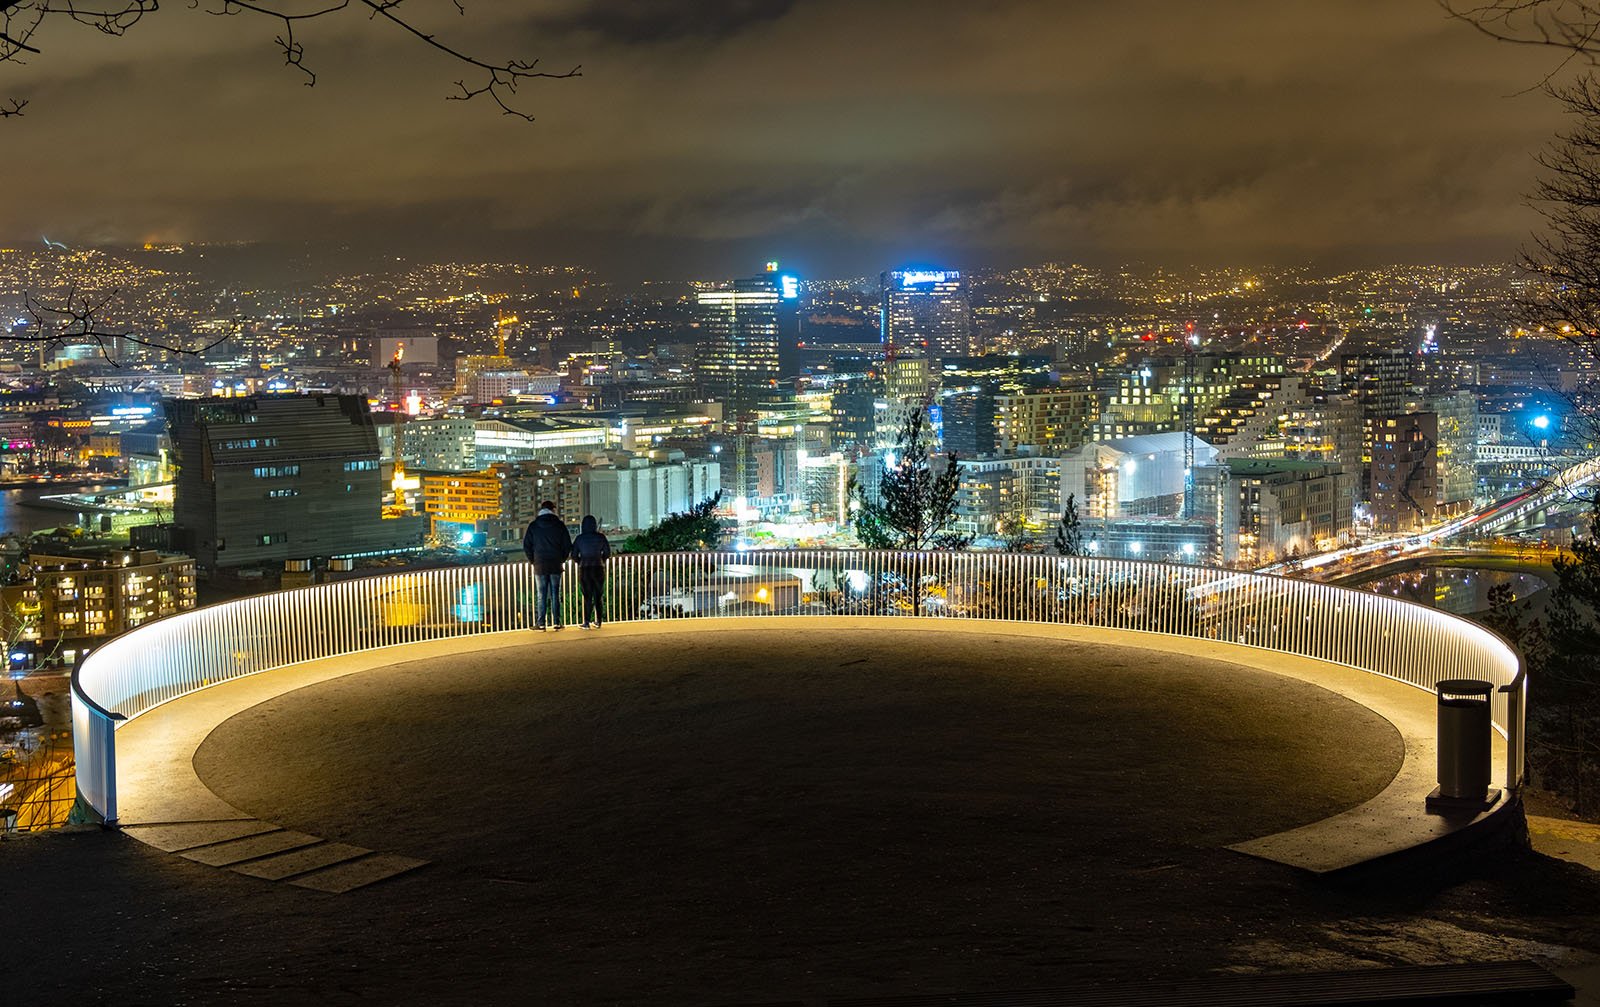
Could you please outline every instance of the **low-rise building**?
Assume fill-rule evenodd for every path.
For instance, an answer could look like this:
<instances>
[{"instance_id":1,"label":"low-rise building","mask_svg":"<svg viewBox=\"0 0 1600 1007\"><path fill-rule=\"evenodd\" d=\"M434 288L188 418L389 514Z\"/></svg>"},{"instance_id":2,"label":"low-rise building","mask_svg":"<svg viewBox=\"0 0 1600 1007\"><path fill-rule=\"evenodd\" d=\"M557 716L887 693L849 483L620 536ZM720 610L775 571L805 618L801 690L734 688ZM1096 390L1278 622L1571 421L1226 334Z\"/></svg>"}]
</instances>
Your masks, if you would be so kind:
<instances>
[{"instance_id":1,"label":"low-rise building","mask_svg":"<svg viewBox=\"0 0 1600 1007\"><path fill-rule=\"evenodd\" d=\"M479 466L532 461L555 463L578 461L606 448L608 441L608 428L604 423L578 420L519 420L483 419L476 422L475 435L476 459Z\"/></svg>"},{"instance_id":2,"label":"low-rise building","mask_svg":"<svg viewBox=\"0 0 1600 1007\"><path fill-rule=\"evenodd\" d=\"M14 656L18 643L35 660L74 664L101 642L156 619L196 607L195 562L191 557L146 550L98 550L90 552L32 553L25 564L31 579L2 589Z\"/></svg>"},{"instance_id":3,"label":"low-rise building","mask_svg":"<svg viewBox=\"0 0 1600 1007\"><path fill-rule=\"evenodd\" d=\"M712 460L672 460L657 462L648 457L619 454L585 471L586 503L583 513L595 515L602 528L635 531L649 528L673 513L680 513L718 492L722 488L720 463Z\"/></svg>"},{"instance_id":4,"label":"low-rise building","mask_svg":"<svg viewBox=\"0 0 1600 1007\"><path fill-rule=\"evenodd\" d=\"M1197 514L1218 523L1221 561L1253 568L1299 555L1311 555L1332 545L1351 528L1356 479L1334 463L1273 459L1238 458L1196 469Z\"/></svg>"}]
</instances>

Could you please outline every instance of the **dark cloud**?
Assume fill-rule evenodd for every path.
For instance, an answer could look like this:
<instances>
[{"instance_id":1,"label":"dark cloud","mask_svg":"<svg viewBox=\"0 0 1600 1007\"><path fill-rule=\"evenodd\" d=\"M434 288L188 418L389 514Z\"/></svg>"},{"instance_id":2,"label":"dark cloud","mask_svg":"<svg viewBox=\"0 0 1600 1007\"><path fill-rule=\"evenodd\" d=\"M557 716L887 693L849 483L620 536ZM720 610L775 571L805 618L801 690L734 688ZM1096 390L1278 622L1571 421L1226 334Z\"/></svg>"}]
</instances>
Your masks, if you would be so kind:
<instances>
[{"instance_id":1,"label":"dark cloud","mask_svg":"<svg viewBox=\"0 0 1600 1007\"><path fill-rule=\"evenodd\" d=\"M365 19L335 20L304 36L320 77L314 89L283 68L260 22L165 8L126 39L54 33L50 58L0 70L0 92L33 98L27 117L0 122L16 182L0 209L0 235L65 234L81 240L296 238L364 243L421 254L477 248L646 275L727 274L769 257L805 261L815 273L867 273L903 257L964 263L1141 257L1190 262L1510 255L1537 220L1521 203L1535 176L1531 155L1559 125L1559 109L1529 88L1554 66L1550 53L1491 44L1426 3L1290 0L1093 3L814 2L590 3L551 0L541 5L474 3L428 27L458 46L493 59L539 57L551 68L583 63L582 79L529 83L519 97L539 120L520 124L487 105L444 102L462 68Z\"/></svg>"},{"instance_id":2,"label":"dark cloud","mask_svg":"<svg viewBox=\"0 0 1600 1007\"><path fill-rule=\"evenodd\" d=\"M686 39L716 39L731 36L750 26L778 20L794 8L795 0L696 0L692 4L671 0L579 0L567 9L544 12L533 19L537 30L557 35L588 34L602 41L633 45L649 45Z\"/></svg>"}]
</instances>

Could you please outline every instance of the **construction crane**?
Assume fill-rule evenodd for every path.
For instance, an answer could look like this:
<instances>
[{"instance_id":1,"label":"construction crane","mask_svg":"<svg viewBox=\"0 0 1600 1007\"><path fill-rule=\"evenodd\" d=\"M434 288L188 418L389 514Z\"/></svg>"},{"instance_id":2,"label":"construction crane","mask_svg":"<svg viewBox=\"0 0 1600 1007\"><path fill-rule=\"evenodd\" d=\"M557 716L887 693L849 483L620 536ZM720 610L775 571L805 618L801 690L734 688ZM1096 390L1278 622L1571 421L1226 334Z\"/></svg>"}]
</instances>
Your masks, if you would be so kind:
<instances>
[{"instance_id":1,"label":"construction crane","mask_svg":"<svg viewBox=\"0 0 1600 1007\"><path fill-rule=\"evenodd\" d=\"M495 328L495 335L497 342L497 355L503 358L507 356L506 352L505 327L519 323L520 318L516 315L508 317L497 311L497 316Z\"/></svg>"},{"instance_id":2,"label":"construction crane","mask_svg":"<svg viewBox=\"0 0 1600 1007\"><path fill-rule=\"evenodd\" d=\"M404 341L396 341L396 350L391 360L385 367L391 371L393 387L393 396L394 408L403 410L403 401L402 386L403 380L402 365Z\"/></svg>"},{"instance_id":3,"label":"construction crane","mask_svg":"<svg viewBox=\"0 0 1600 1007\"><path fill-rule=\"evenodd\" d=\"M1182 515L1186 520L1195 517L1195 502L1196 489L1194 472L1195 458L1195 406L1194 383L1195 346L1199 338L1195 333L1195 323L1191 320L1185 324L1184 353L1184 376L1180 404L1180 417L1183 427L1184 471L1184 492Z\"/></svg>"}]
</instances>

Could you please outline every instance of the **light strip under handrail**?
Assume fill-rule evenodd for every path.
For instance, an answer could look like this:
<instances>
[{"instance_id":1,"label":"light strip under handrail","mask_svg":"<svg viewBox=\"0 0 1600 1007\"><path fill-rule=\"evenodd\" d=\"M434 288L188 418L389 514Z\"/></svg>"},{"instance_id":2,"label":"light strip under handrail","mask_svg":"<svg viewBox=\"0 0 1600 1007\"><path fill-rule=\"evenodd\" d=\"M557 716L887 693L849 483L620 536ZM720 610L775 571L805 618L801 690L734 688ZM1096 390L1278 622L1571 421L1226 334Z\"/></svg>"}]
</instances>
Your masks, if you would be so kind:
<instances>
[{"instance_id":1,"label":"light strip under handrail","mask_svg":"<svg viewBox=\"0 0 1600 1007\"><path fill-rule=\"evenodd\" d=\"M605 598L609 620L839 614L908 618L971 618L1103 627L1222 641L1341 664L1431 691L1441 678L1476 678L1493 683L1492 721L1507 743L1507 787L1515 791L1522 783L1526 686L1520 655L1499 636L1475 623L1419 605L1331 585L1221 569L1097 558L1014 553L775 550L614 555L608 566ZM258 596L187 612L139 628L95 649L72 676L74 735L80 805L105 822L117 821L115 732L118 725L172 699L228 680L302 662L434 639L530 627L535 583L531 566L521 561L380 575ZM560 613L568 624L580 620L578 579L570 566L561 583Z\"/></svg>"}]
</instances>

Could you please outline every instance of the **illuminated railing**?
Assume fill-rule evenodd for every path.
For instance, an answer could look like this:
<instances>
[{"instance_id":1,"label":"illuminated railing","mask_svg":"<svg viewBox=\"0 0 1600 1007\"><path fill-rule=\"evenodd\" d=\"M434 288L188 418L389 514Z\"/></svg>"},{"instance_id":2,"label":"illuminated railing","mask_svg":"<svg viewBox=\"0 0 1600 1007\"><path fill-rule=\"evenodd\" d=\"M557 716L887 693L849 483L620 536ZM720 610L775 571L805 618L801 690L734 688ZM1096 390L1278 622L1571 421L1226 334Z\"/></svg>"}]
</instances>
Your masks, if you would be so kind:
<instances>
[{"instance_id":1,"label":"illuminated railing","mask_svg":"<svg viewBox=\"0 0 1600 1007\"><path fill-rule=\"evenodd\" d=\"M1430 690L1440 678L1474 678L1494 682L1493 723L1507 741L1507 786L1522 783L1525 688L1519 657L1504 641L1480 626L1435 610L1372 594L1310 582L1189 566L1031 554L851 551L628 554L612 558L604 591L607 620L814 615L987 619L1111 628L1233 643L1338 663ZM167 701L220 682L301 662L429 640L531 627L535 582L530 565L520 562L378 576L250 598L182 614L146 625L96 649L72 678L79 799L96 815L116 821L115 726ZM561 583L560 612L569 627L580 619L578 580L570 566Z\"/></svg>"}]
</instances>

